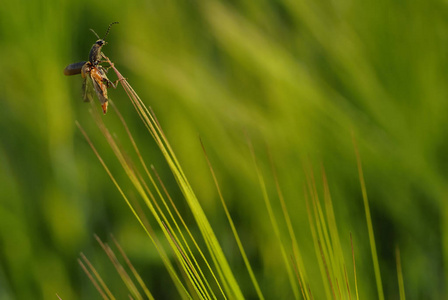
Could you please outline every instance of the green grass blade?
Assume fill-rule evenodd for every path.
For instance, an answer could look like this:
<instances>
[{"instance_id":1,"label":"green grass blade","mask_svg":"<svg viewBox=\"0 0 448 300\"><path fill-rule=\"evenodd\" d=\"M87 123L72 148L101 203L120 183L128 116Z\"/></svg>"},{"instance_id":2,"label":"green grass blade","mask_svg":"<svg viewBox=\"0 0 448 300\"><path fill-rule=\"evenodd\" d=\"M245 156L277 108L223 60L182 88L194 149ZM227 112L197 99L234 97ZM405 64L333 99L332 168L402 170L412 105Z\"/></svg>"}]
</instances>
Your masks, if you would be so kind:
<instances>
[{"instance_id":1,"label":"green grass blade","mask_svg":"<svg viewBox=\"0 0 448 300\"><path fill-rule=\"evenodd\" d=\"M273 159L269 148L267 148L270 163L272 172L274 179L277 192L282 209L283 214L286 224L291 241L293 249L295 260L297 264L294 264L294 260L292 260L294 269L297 274L299 284L301 289L302 295L304 299L308 299L309 295L307 289L303 288L302 284L308 281L305 267L303 261L301 252L297 242L296 236L291 220L280 185L277 174Z\"/></svg>"},{"instance_id":2,"label":"green grass blade","mask_svg":"<svg viewBox=\"0 0 448 300\"><path fill-rule=\"evenodd\" d=\"M297 300L299 297L299 292L298 287L294 278L294 275L289 262L284 245L282 241L278 223L274 214L268 194L265 182L262 174L258 166L253 146L250 140L248 138L248 144L249 148L254 164L256 172L258 178L266 208L268 212L269 218L280 248L281 253L291 287L295 297Z\"/></svg>"},{"instance_id":3,"label":"green grass blade","mask_svg":"<svg viewBox=\"0 0 448 300\"><path fill-rule=\"evenodd\" d=\"M371 217L366 188L362 167L361 161L357 145L353 135L353 142L357 161L358 171L361 187L366 217L367 224L372 257L377 287L378 296L380 300L384 300L384 295L380 271L376 246L373 227Z\"/></svg>"},{"instance_id":4,"label":"green grass blade","mask_svg":"<svg viewBox=\"0 0 448 300\"><path fill-rule=\"evenodd\" d=\"M146 296L149 300L153 300L154 298L141 277L129 259L119 243L118 242L112 234L111 236L113 241L131 271L136 279L140 286L143 290Z\"/></svg>"},{"instance_id":5,"label":"green grass blade","mask_svg":"<svg viewBox=\"0 0 448 300\"><path fill-rule=\"evenodd\" d=\"M356 292L356 299L359 300L359 295L357 282L356 267L355 256L353 244L352 235L350 232L350 239L351 247L352 257L354 273L355 290Z\"/></svg>"},{"instance_id":6,"label":"green grass blade","mask_svg":"<svg viewBox=\"0 0 448 300\"><path fill-rule=\"evenodd\" d=\"M83 253L81 253L82 261L81 259L77 259L80 265L91 281L94 285L97 290L103 298L104 299L109 300L114 300L115 298L96 270L87 258ZM87 265L90 268L88 269L82 260L84 260L84 261ZM90 269L91 270L93 274L93 276L89 270ZM97 279L99 281L99 285L97 281Z\"/></svg>"},{"instance_id":7,"label":"green grass blade","mask_svg":"<svg viewBox=\"0 0 448 300\"><path fill-rule=\"evenodd\" d=\"M308 189L304 188L305 192L305 196L304 194L307 209L307 213L314 246L315 253L317 258L321 258L322 257L320 253L317 230L311 209L310 199L309 201L308 193L312 193L310 191L306 192L307 190ZM330 299L331 297L330 287L325 274L326 273L324 264L322 260L321 259L317 259L322 281L323 282L325 294L327 299Z\"/></svg>"},{"instance_id":8,"label":"green grass blade","mask_svg":"<svg viewBox=\"0 0 448 300\"><path fill-rule=\"evenodd\" d=\"M213 179L218 192L219 197L229 223L231 227L231 229L236 241L240 252L247 269L253 285L256 291L257 295L260 299L265 299L262 293L257 280L250 264L247 256L238 233L227 206L223 196L217 179L215 173L208 156L206 152L205 148L201 140L200 142L206 159L208 165Z\"/></svg>"},{"instance_id":9,"label":"green grass blade","mask_svg":"<svg viewBox=\"0 0 448 300\"><path fill-rule=\"evenodd\" d=\"M95 238L98 242L116 269L122 280L128 289L128 291L132 294L134 298L139 299L143 299L142 296L133 282L129 275L121 264L113 251L110 247L110 246L102 242L100 238L96 235L95 234Z\"/></svg>"},{"instance_id":10,"label":"green grass blade","mask_svg":"<svg viewBox=\"0 0 448 300\"><path fill-rule=\"evenodd\" d=\"M400 251L398 245L397 245L395 250L396 254L397 273L398 278L398 282L399 290L400 300L404 300L406 299L405 295L404 282L402 270L401 260Z\"/></svg>"}]
</instances>

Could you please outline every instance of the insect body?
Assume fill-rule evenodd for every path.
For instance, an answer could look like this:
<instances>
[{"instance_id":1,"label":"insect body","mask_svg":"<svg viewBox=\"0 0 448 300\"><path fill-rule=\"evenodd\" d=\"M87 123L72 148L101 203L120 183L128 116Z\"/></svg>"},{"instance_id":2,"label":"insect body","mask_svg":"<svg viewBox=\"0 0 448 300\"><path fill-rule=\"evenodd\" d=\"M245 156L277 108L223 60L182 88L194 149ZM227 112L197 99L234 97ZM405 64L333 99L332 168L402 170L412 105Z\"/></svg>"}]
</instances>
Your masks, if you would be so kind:
<instances>
[{"instance_id":1,"label":"insect body","mask_svg":"<svg viewBox=\"0 0 448 300\"><path fill-rule=\"evenodd\" d=\"M104 68L100 65L95 66L90 62L86 62L83 66L81 70L81 74L84 79L83 86L83 95L84 101L88 102L92 100L92 88L95 92L101 104L104 114L106 114L108 105L108 101L107 88L112 87L116 88L113 82L110 81L106 76Z\"/></svg>"},{"instance_id":2,"label":"insect body","mask_svg":"<svg viewBox=\"0 0 448 300\"><path fill-rule=\"evenodd\" d=\"M99 37L94 30L90 29L97 37L99 39L93 44L89 54L89 61L95 66L99 64L104 55L101 51L102 47L106 44L107 44L104 39L106 38L109 32L112 25L120 23L118 22L114 22L109 25L109 26L103 39L100 39Z\"/></svg>"},{"instance_id":3,"label":"insect body","mask_svg":"<svg viewBox=\"0 0 448 300\"><path fill-rule=\"evenodd\" d=\"M105 57L101 50L106 43L104 39L106 38L113 24L118 24L118 22L112 22L109 26L103 39L99 38L95 31L91 30L99 39L93 44L89 54L89 61L84 61L68 65L64 70L64 74L68 76L72 75L81 74L84 80L83 85L83 98L86 102L94 100L92 94L95 92L101 104L104 115L107 111L108 101L107 89L111 86L115 88L115 85L106 77L106 69L102 66L100 64Z\"/></svg>"}]
</instances>

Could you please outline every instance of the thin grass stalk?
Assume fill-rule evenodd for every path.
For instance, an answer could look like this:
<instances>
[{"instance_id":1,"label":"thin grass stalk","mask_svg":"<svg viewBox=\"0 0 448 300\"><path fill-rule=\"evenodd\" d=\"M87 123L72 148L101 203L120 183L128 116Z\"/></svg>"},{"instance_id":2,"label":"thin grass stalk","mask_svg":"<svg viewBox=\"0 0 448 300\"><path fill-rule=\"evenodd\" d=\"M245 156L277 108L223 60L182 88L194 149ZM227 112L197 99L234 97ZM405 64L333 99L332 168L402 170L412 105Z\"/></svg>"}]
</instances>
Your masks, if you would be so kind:
<instances>
[{"instance_id":1,"label":"thin grass stalk","mask_svg":"<svg viewBox=\"0 0 448 300\"><path fill-rule=\"evenodd\" d=\"M141 277L129 259L119 243L118 242L112 234L111 237L115 245L125 261L127 265L136 279L146 296L149 300L153 300L154 298Z\"/></svg>"},{"instance_id":2,"label":"thin grass stalk","mask_svg":"<svg viewBox=\"0 0 448 300\"><path fill-rule=\"evenodd\" d=\"M269 198L265 182L262 174L258 166L254 150L251 141L247 138L249 148L254 164L257 175L265 204L269 217L270 221L279 245L284 263L293 293L296 299L299 299L299 294L298 287L294 279L294 275L290 265L282 239L276 218L272 208L271 202Z\"/></svg>"},{"instance_id":3,"label":"thin grass stalk","mask_svg":"<svg viewBox=\"0 0 448 300\"><path fill-rule=\"evenodd\" d=\"M176 248L180 249L183 257L188 263L188 265L192 265L191 259L195 262L195 268L191 270L193 275L198 272L202 275L199 277L192 277L196 284L198 284L198 288L201 292L201 294L205 294L206 298L210 298L209 291L210 292L215 300L216 298L201 269L196 259L184 237L174 217L168 207L165 201L153 179L151 178L152 182L161 198L162 202L167 209L169 214L185 244L185 246L188 250L189 255L185 255L186 251L178 236L174 233L171 224L168 220L149 188L146 183L143 179L140 173L136 172L140 180L146 191L150 197L154 206L164 222L164 226L170 229L169 235L176 240ZM209 292L207 290L206 287L207 285Z\"/></svg>"},{"instance_id":4,"label":"thin grass stalk","mask_svg":"<svg viewBox=\"0 0 448 300\"><path fill-rule=\"evenodd\" d=\"M369 238L371 249L371 253L373 262L376 281L377 287L378 296L380 300L384 300L384 295L379 265L374 234L369 205L367 194L366 186L363 173L362 168L361 160L357 144L353 134L353 142L355 150L356 157L362 193L367 223Z\"/></svg>"},{"instance_id":5,"label":"thin grass stalk","mask_svg":"<svg viewBox=\"0 0 448 300\"><path fill-rule=\"evenodd\" d=\"M306 294L305 293L301 279L299 275L299 271L298 270L299 268L294 260L294 258L291 254L291 262L293 266L293 268L295 272L297 279L298 280L302 295L303 299L308 299L308 295Z\"/></svg>"},{"instance_id":6,"label":"thin grass stalk","mask_svg":"<svg viewBox=\"0 0 448 300\"><path fill-rule=\"evenodd\" d=\"M328 276L325 264L318 258L323 258L328 261L329 256L327 247L322 247L321 241L325 239L324 232L325 222L323 218L321 218L322 214L319 214L318 207L319 200L315 183L315 179L311 168L308 168L308 171L305 170L307 184L308 188L308 192L310 196L311 200L311 204L308 201L308 197L305 198L307 203L307 209L309 216L309 220L313 238L316 255L318 259L322 279L326 288L327 299L331 297L330 293L332 284L327 280L332 277ZM310 205L311 206L312 204L312 213ZM312 217L314 214L314 218ZM324 244L327 245L328 243Z\"/></svg>"},{"instance_id":7,"label":"thin grass stalk","mask_svg":"<svg viewBox=\"0 0 448 300\"><path fill-rule=\"evenodd\" d=\"M205 236L206 235L204 240L206 244L207 249L209 249L209 253L212 260L217 270L218 275L221 279L222 283L222 285L227 293L228 295L224 294L223 294L225 299L229 298L231 299L234 297L238 297L234 294L229 294L232 290L231 284L228 280L225 273L226 272L223 268L222 269L220 264L218 255L215 254L214 250L217 246L217 245L213 243L213 239L212 239L207 235L211 233L207 231L204 232ZM207 230L208 225L202 225L201 227L205 230ZM245 299L244 298L241 292L241 299ZM200 218L199 221L201 221Z\"/></svg>"},{"instance_id":8,"label":"thin grass stalk","mask_svg":"<svg viewBox=\"0 0 448 300\"><path fill-rule=\"evenodd\" d=\"M339 294L339 299L342 299L341 287L340 286L338 278L335 279L335 280L338 293L339 293L338 296Z\"/></svg>"},{"instance_id":9,"label":"thin grass stalk","mask_svg":"<svg viewBox=\"0 0 448 300\"><path fill-rule=\"evenodd\" d=\"M347 274L347 271L344 265L344 275L346 286L348 293L348 299L350 300L352 299L351 294L350 286Z\"/></svg>"},{"instance_id":10,"label":"thin grass stalk","mask_svg":"<svg viewBox=\"0 0 448 300\"><path fill-rule=\"evenodd\" d=\"M329 272L330 278L336 279L337 277L335 273L336 267L334 255L334 250L333 250L327 223L324 215L318 194L317 189L316 182L312 168L310 166L309 171L310 185L313 191L314 198L312 198L313 202L312 201L315 215L317 231L319 236L319 240L325 244L321 247L322 249L322 253L327 261L327 265L330 265Z\"/></svg>"},{"instance_id":11,"label":"thin grass stalk","mask_svg":"<svg viewBox=\"0 0 448 300\"><path fill-rule=\"evenodd\" d=\"M334 299L336 299L336 297L334 289L333 284L326 260L323 252L322 245L320 241L321 240L318 240L318 244L321 255L321 258L323 262L327 277L327 279L329 283L333 298Z\"/></svg>"},{"instance_id":12,"label":"thin grass stalk","mask_svg":"<svg viewBox=\"0 0 448 300\"><path fill-rule=\"evenodd\" d=\"M314 297L312 295L311 289L308 283L308 288L309 294L311 298L311 300L314 300Z\"/></svg>"},{"instance_id":13,"label":"thin grass stalk","mask_svg":"<svg viewBox=\"0 0 448 300\"><path fill-rule=\"evenodd\" d=\"M79 263L81 267L89 278L91 282L92 282L94 286L100 294L103 299L108 300L110 299L111 300L115 299L111 293L109 292L111 296L113 297L109 298L100 286L97 281L93 276L88 269L84 264L81 259L78 259L78 263ZM87 263L87 258L83 258ZM106 287L107 289L107 286ZM108 289L107 290L108 292Z\"/></svg>"},{"instance_id":14,"label":"thin grass stalk","mask_svg":"<svg viewBox=\"0 0 448 300\"><path fill-rule=\"evenodd\" d=\"M269 157L271 168L273 175L279 200L281 204L283 214L287 227L289 235L291 239L293 251L296 260L298 265L297 270L300 279L299 282L300 286L302 282L307 282L307 276L299 246L298 245L296 237L284 198L280 186L276 170L272 156L270 151L267 146L267 150ZM301 290L303 295L304 299L309 299L308 291L301 286Z\"/></svg>"},{"instance_id":15,"label":"thin grass stalk","mask_svg":"<svg viewBox=\"0 0 448 300\"><path fill-rule=\"evenodd\" d=\"M166 196L177 215L183 226L186 231L206 264L206 265L215 281L223 297L225 297L224 291L223 291L221 286L205 256L202 251L193 235L186 224L184 220L173 201L161 179L156 170L153 166L151 166L153 171L155 174ZM188 250L191 254L191 252L190 248L183 235L181 235ZM194 260L201 274L203 274L201 269L198 264L196 260ZM208 281L205 281L207 284L208 286Z\"/></svg>"},{"instance_id":16,"label":"thin grass stalk","mask_svg":"<svg viewBox=\"0 0 448 300\"><path fill-rule=\"evenodd\" d=\"M143 298L137 288L128 274L124 268L118 260L118 259L112 250L107 244L103 243L97 235L95 235L95 238L98 242L110 260L113 264L125 285L126 285L130 293L134 295L137 299L143 299Z\"/></svg>"},{"instance_id":17,"label":"thin grass stalk","mask_svg":"<svg viewBox=\"0 0 448 300\"><path fill-rule=\"evenodd\" d=\"M257 294L260 299L265 299L262 293L257 280L251 266L248 258L245 251L240 238L225 201L223 196L215 173L208 156L205 148L201 139L200 142L208 165L213 179L222 205L234 236L246 267Z\"/></svg>"},{"instance_id":18,"label":"thin grass stalk","mask_svg":"<svg viewBox=\"0 0 448 300\"><path fill-rule=\"evenodd\" d=\"M80 253L81 257L87 265L95 277L99 282L100 285L107 295L109 299L115 299L115 298L103 280L100 275L94 267L83 253L82 252Z\"/></svg>"},{"instance_id":19,"label":"thin grass stalk","mask_svg":"<svg viewBox=\"0 0 448 300\"><path fill-rule=\"evenodd\" d=\"M406 299L405 295L404 282L402 269L400 251L398 245L397 245L395 250L396 254L397 273L399 290L400 300L404 300Z\"/></svg>"},{"instance_id":20,"label":"thin grass stalk","mask_svg":"<svg viewBox=\"0 0 448 300\"><path fill-rule=\"evenodd\" d=\"M174 238L170 230L164 222L162 220L162 223L169 235L171 239L171 241L176 247L182 256L183 260L182 262L187 266L185 269L193 274L194 283L197 285L199 280L198 281L199 276L195 269L192 265L190 260L188 259L187 258L184 252L179 246L177 242ZM198 290L201 292L200 295L202 299L210 299L210 296L201 288Z\"/></svg>"},{"instance_id":21,"label":"thin grass stalk","mask_svg":"<svg viewBox=\"0 0 448 300\"><path fill-rule=\"evenodd\" d=\"M159 190L158 189L159 196L162 196L162 201L170 216L182 240L182 242L176 233L175 234L172 226L159 206L155 201L155 204L159 212L163 216L164 222L164 226L169 229L169 234L172 239L174 239L176 247L181 253L183 258L191 269L195 277L193 277L194 281L200 286L198 286L201 291L201 294L205 294L206 298L214 297L212 299L217 299L201 268L197 260L183 234L177 222L171 212L169 208Z\"/></svg>"},{"instance_id":22,"label":"thin grass stalk","mask_svg":"<svg viewBox=\"0 0 448 300\"><path fill-rule=\"evenodd\" d=\"M330 266L329 271L330 278L334 279L338 278L334 271L337 269L334 256L334 248L333 250L328 228L319 199L320 198L316 198L313 202L318 226L317 225L319 236L320 234L321 244L323 240L324 244L322 248L323 252L322 253L327 261L327 264Z\"/></svg>"},{"instance_id":23,"label":"thin grass stalk","mask_svg":"<svg viewBox=\"0 0 448 300\"><path fill-rule=\"evenodd\" d=\"M352 234L350 232L350 238L351 248L353 264L354 274L355 287L356 295L356 299L359 300L359 295L357 282L356 267L355 256L353 244Z\"/></svg>"},{"instance_id":24,"label":"thin grass stalk","mask_svg":"<svg viewBox=\"0 0 448 300\"><path fill-rule=\"evenodd\" d=\"M322 176L324 191L324 197L326 216L331 239L332 250L333 250L335 262L336 267L334 271L336 276L340 281L341 283L345 281L347 282L347 289L341 289L341 293L343 294L343 298L345 299L349 298L350 288L349 290L348 281L346 281L345 262L341 244L337 227L336 216L335 218L332 200L330 192L327 177L324 169L322 166Z\"/></svg>"},{"instance_id":25,"label":"thin grass stalk","mask_svg":"<svg viewBox=\"0 0 448 300\"><path fill-rule=\"evenodd\" d=\"M313 218L313 214L312 214L306 187L304 188L305 194L304 194L307 211L308 218L310 226L311 233L312 235L315 252L321 276L322 282L324 286L324 290L326 295L326 298L329 299L331 298L331 294L329 284L327 280L326 281L325 268L323 262L320 258L321 257L318 243L318 239L316 226ZM311 195L311 193L308 189L308 193L310 193ZM312 195L309 196L312 197Z\"/></svg>"}]
</instances>

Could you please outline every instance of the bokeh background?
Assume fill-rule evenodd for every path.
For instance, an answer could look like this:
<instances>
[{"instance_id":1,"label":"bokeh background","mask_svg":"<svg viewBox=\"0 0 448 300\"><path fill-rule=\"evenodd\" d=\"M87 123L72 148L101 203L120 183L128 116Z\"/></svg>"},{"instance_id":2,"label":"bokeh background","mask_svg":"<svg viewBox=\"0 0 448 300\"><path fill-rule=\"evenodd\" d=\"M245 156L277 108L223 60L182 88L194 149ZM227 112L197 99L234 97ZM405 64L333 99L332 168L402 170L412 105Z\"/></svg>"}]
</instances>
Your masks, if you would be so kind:
<instances>
[{"instance_id":1,"label":"bokeh background","mask_svg":"<svg viewBox=\"0 0 448 300\"><path fill-rule=\"evenodd\" d=\"M84 127L123 188L132 195L132 187L89 113L91 106L81 101L81 76L64 77L62 70L70 63L86 60L91 46L96 38L88 29L93 28L102 38L109 23L119 21L111 30L104 50L147 105L153 108L214 228L245 295L250 299L256 297L221 208L199 141L203 140L265 296L271 299L291 299L292 293L280 262L280 253L267 217L246 137L251 138L273 201L276 194L266 148L267 144L275 161L280 183L306 258L308 268L317 296L320 279L308 227L304 198L304 163L312 165L319 179L321 164L328 176L341 238L350 258L349 233L353 234L357 259L360 294L363 299L377 298L352 138L352 133L359 144L373 219L386 298L391 299L398 297L394 248L400 246L407 299L446 299L448 240L447 232L448 120L447 56L448 46L448 4L444 1L261 0L203 1L160 0L96 1L33 1L2 1L0 11L0 299L56 299L56 292L65 300L100 298L76 261L81 251L90 258L119 299L127 298L125 288L93 237L95 233L107 241L111 232L115 235L157 298L176 299L176 293L157 254L76 126L76 120ZM153 163L194 230L194 223L170 172L123 91L119 88L108 93L125 117L148 163ZM127 148L128 143L114 110L102 117Z\"/></svg>"}]
</instances>

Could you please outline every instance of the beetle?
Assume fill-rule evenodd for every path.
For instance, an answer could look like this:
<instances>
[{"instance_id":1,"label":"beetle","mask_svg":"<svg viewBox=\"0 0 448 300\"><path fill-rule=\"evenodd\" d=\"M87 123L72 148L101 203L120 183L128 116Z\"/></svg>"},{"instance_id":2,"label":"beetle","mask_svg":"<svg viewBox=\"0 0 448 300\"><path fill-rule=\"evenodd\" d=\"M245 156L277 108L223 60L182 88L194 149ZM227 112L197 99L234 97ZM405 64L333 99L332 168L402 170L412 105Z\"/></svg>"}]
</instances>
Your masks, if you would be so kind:
<instances>
[{"instance_id":1,"label":"beetle","mask_svg":"<svg viewBox=\"0 0 448 300\"><path fill-rule=\"evenodd\" d=\"M109 26L103 39L100 38L93 29L89 29L97 36L98 40L93 44L89 53L89 60L71 64L64 69L64 75L70 76L72 75L81 74L84 80L83 83L83 98L85 102L93 101L93 91L95 91L103 109L103 113L106 115L108 103L107 88L112 87L117 88L106 76L107 69L100 65L100 64L105 57L101 50L104 45L106 44L105 39L109 33L111 26L119 22L112 22Z\"/></svg>"},{"instance_id":2,"label":"beetle","mask_svg":"<svg viewBox=\"0 0 448 300\"><path fill-rule=\"evenodd\" d=\"M106 114L108 105L108 101L107 88L111 87L116 88L116 85L107 78L105 70L101 65L93 65L90 61L85 63L81 69L81 74L84 80L83 83L83 98L86 103L93 100L93 96L92 87L95 92L101 104L102 108L104 114Z\"/></svg>"}]
</instances>

